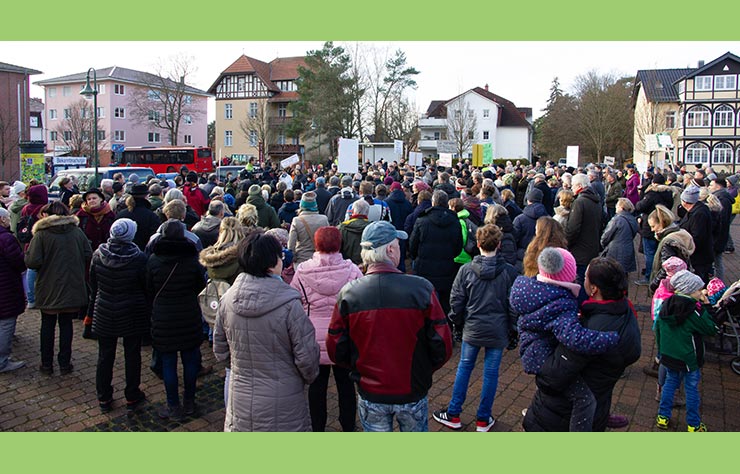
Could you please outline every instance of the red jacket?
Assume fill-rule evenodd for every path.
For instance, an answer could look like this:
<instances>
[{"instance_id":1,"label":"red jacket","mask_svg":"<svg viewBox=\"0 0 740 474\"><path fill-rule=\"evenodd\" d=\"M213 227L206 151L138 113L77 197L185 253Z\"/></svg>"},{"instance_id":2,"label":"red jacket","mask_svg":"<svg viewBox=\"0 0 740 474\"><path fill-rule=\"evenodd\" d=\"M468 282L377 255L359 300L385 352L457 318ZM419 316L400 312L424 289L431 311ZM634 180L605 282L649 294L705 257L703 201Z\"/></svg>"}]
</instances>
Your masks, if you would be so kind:
<instances>
[{"instance_id":1,"label":"red jacket","mask_svg":"<svg viewBox=\"0 0 740 474\"><path fill-rule=\"evenodd\" d=\"M183 188L183 193L188 204L198 215L199 217L204 216L208 208L210 200L206 193L194 183L188 183Z\"/></svg>"},{"instance_id":2,"label":"red jacket","mask_svg":"<svg viewBox=\"0 0 740 474\"><path fill-rule=\"evenodd\" d=\"M371 264L365 277L349 283L339 293L330 324L326 344L329 357L335 364L352 368L352 378L358 382L358 390L363 399L375 403L398 404L413 403L425 397L432 383L432 374L449 360L452 351L451 334L432 284L424 278L404 274L388 264Z\"/></svg>"}]
</instances>

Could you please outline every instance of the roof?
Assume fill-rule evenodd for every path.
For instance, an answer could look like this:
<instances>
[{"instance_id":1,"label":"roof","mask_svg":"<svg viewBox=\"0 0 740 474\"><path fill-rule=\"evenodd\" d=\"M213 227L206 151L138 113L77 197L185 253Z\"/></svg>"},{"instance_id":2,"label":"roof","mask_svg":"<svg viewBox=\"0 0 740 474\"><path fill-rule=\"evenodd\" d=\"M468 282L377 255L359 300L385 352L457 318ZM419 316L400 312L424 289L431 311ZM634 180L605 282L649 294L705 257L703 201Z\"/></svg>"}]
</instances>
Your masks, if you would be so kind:
<instances>
[{"instance_id":1,"label":"roof","mask_svg":"<svg viewBox=\"0 0 740 474\"><path fill-rule=\"evenodd\" d=\"M446 110L445 112L444 104L448 101L440 100L433 100L430 104L427 110L427 117L437 117L441 116L446 115Z\"/></svg>"},{"instance_id":2,"label":"roof","mask_svg":"<svg viewBox=\"0 0 740 474\"><path fill-rule=\"evenodd\" d=\"M646 70L638 70L633 93L633 105L636 102L638 87L643 87L647 100L651 102L677 102L679 99L678 92L673 85L696 69L690 68L685 68L683 69L668 69Z\"/></svg>"},{"instance_id":3,"label":"roof","mask_svg":"<svg viewBox=\"0 0 740 474\"><path fill-rule=\"evenodd\" d=\"M699 68L694 69L690 70L693 72L687 74L685 78L690 78L699 75L708 70L712 68L716 65L728 59L732 60L740 64L740 57L735 55L730 52L728 52Z\"/></svg>"},{"instance_id":4,"label":"roof","mask_svg":"<svg viewBox=\"0 0 740 474\"><path fill-rule=\"evenodd\" d=\"M526 119L515 105L514 103L483 88L477 87L471 90L472 91L496 103L501 107L497 126L518 126L531 128L532 126Z\"/></svg>"},{"instance_id":5,"label":"roof","mask_svg":"<svg viewBox=\"0 0 740 474\"><path fill-rule=\"evenodd\" d=\"M145 72L138 71L117 66L113 66L101 69L96 69L95 73L98 81L109 80L113 80L142 85L156 83L162 79L159 76ZM87 75L87 71L68 75L34 82L35 85L47 86L61 84L85 82ZM186 85L185 90L188 94L207 96L208 92ZM176 82L167 80L174 85Z\"/></svg>"},{"instance_id":6,"label":"roof","mask_svg":"<svg viewBox=\"0 0 740 474\"><path fill-rule=\"evenodd\" d=\"M270 100L274 102L295 100L299 97L296 92L281 91L274 81L289 80L296 80L299 76L298 67L306 67L305 57L297 57L277 58L268 63L262 61L245 55L242 55L221 73L216 80L208 90L212 94L216 94L217 87L224 77L233 75L244 74L254 74L265 84L269 91L276 93Z\"/></svg>"},{"instance_id":7,"label":"roof","mask_svg":"<svg viewBox=\"0 0 740 474\"><path fill-rule=\"evenodd\" d=\"M32 69L14 65L6 63L0 62L0 71L5 72L33 75L42 74L42 72L37 70Z\"/></svg>"}]
</instances>

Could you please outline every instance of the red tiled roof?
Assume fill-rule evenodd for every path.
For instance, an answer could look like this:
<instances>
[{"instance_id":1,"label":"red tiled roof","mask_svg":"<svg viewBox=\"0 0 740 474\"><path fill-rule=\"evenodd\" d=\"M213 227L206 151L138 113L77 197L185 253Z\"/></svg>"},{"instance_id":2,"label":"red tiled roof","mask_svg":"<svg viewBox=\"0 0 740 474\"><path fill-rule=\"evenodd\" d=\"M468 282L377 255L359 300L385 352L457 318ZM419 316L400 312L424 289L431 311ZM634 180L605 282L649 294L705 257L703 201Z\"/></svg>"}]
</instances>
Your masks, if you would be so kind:
<instances>
[{"instance_id":1,"label":"red tiled roof","mask_svg":"<svg viewBox=\"0 0 740 474\"><path fill-rule=\"evenodd\" d=\"M225 76L239 74L249 74L254 72L270 91L279 92L279 90L273 81L284 80L292 80L298 78L298 66L305 66L305 57L300 57L278 58L268 63L243 55L242 55L221 73L217 79L209 89L212 94L215 94L217 86Z\"/></svg>"},{"instance_id":2,"label":"red tiled roof","mask_svg":"<svg viewBox=\"0 0 740 474\"><path fill-rule=\"evenodd\" d=\"M483 88L477 87L471 90L472 91L500 105L501 107L498 121L500 126L522 126L531 128L531 124L525 119L517 108L514 103Z\"/></svg>"},{"instance_id":3,"label":"red tiled roof","mask_svg":"<svg viewBox=\"0 0 740 474\"><path fill-rule=\"evenodd\" d=\"M267 100L270 102L285 102L296 101L299 97L298 92L294 91L283 91Z\"/></svg>"},{"instance_id":4,"label":"red tiled roof","mask_svg":"<svg viewBox=\"0 0 740 474\"><path fill-rule=\"evenodd\" d=\"M298 70L299 66L306 67L305 57L290 57L286 58L277 58L270 62L269 64L271 68L270 77L271 81L286 80L294 80L299 77Z\"/></svg>"}]
</instances>

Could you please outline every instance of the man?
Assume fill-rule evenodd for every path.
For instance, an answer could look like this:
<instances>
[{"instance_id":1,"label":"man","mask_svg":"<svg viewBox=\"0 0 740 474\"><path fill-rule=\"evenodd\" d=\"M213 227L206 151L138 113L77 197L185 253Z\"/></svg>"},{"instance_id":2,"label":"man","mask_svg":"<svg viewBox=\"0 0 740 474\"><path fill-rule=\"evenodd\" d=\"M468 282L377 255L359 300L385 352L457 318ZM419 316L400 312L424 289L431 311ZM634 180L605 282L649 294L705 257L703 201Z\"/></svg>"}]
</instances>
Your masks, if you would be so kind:
<instances>
[{"instance_id":1,"label":"man","mask_svg":"<svg viewBox=\"0 0 740 474\"><path fill-rule=\"evenodd\" d=\"M193 170L187 174L185 184L182 191L187 203L195 212L199 217L204 215L208 207L210 200L208 194L198 186L198 176Z\"/></svg>"},{"instance_id":2,"label":"man","mask_svg":"<svg viewBox=\"0 0 740 474\"><path fill-rule=\"evenodd\" d=\"M437 180L434 186L434 190L441 190L447 193L449 199L460 197L459 193L456 189L454 185L450 181L450 175L446 172L439 172Z\"/></svg>"},{"instance_id":3,"label":"man","mask_svg":"<svg viewBox=\"0 0 740 474\"><path fill-rule=\"evenodd\" d=\"M402 432L415 431L428 431L428 391L431 386L433 372L443 366L451 355L451 339L445 316L432 285L423 278L403 274L396 268L400 260L400 247L397 239L407 239L407 233L396 230L389 222L379 221L366 226L362 236L362 257L367 269L365 276L346 285L339 293L330 324L326 344L329 358L337 364L351 369L353 380L357 381L359 397L358 403L360 421L365 431L393 431L394 416Z\"/></svg>"},{"instance_id":4,"label":"man","mask_svg":"<svg viewBox=\"0 0 740 474\"><path fill-rule=\"evenodd\" d=\"M695 250L690 259L695 274L701 277L704 282L708 283L714 261L714 245L712 233L712 223L711 212L705 203L699 200L700 187L690 186L685 189L681 195L681 206L687 211L680 222L679 226L690 234L694 240Z\"/></svg>"},{"instance_id":5,"label":"man","mask_svg":"<svg viewBox=\"0 0 740 474\"><path fill-rule=\"evenodd\" d=\"M149 195L148 199L151 205L151 209L154 213L164 205L163 196L163 190L161 184L154 183L149 186Z\"/></svg>"},{"instance_id":6,"label":"man","mask_svg":"<svg viewBox=\"0 0 740 474\"><path fill-rule=\"evenodd\" d=\"M222 201L216 200L212 200L209 204L207 215L202 217L200 221L193 226L192 231L200 240L204 248L214 245L218 239L220 224L224 216L225 210L225 205Z\"/></svg>"},{"instance_id":7,"label":"man","mask_svg":"<svg viewBox=\"0 0 740 474\"><path fill-rule=\"evenodd\" d=\"M606 190L605 203L609 219L613 218L616 213L616 206L618 199L623 196L623 188L613 173L608 173L606 178L607 182Z\"/></svg>"},{"instance_id":8,"label":"man","mask_svg":"<svg viewBox=\"0 0 740 474\"><path fill-rule=\"evenodd\" d=\"M536 222L540 217L547 216L547 212L542 202L543 198L542 193L539 189L533 188L527 196L526 205L520 214L515 217L513 221L513 235L516 240L517 250L517 259L522 260L527 247L535 235Z\"/></svg>"},{"instance_id":9,"label":"man","mask_svg":"<svg viewBox=\"0 0 740 474\"><path fill-rule=\"evenodd\" d=\"M316 195L316 201L318 208L318 212L325 215L325 212L332 195L326 187L326 181L324 177L318 177L316 180L316 187L314 191Z\"/></svg>"},{"instance_id":10,"label":"man","mask_svg":"<svg viewBox=\"0 0 740 474\"><path fill-rule=\"evenodd\" d=\"M378 198L373 197L373 191L374 187L373 182L365 181L360 182L360 199L363 199L367 201L370 207L368 219L371 222L382 220L390 221L391 219L390 209L385 201ZM353 204L350 204L345 215L345 219L349 219L353 212L352 208Z\"/></svg>"},{"instance_id":11,"label":"man","mask_svg":"<svg viewBox=\"0 0 740 474\"><path fill-rule=\"evenodd\" d=\"M723 255L729 239L730 225L734 200L726 189L727 185L725 178L716 178L710 181L709 191L719 200L722 205L720 227L718 238L714 243L715 276L724 280L724 276Z\"/></svg>"},{"instance_id":12,"label":"man","mask_svg":"<svg viewBox=\"0 0 740 474\"><path fill-rule=\"evenodd\" d=\"M601 206L604 207L606 194L604 186L600 179L600 173L597 166L595 169L588 172L590 184L590 188L599 195L600 201Z\"/></svg>"},{"instance_id":13,"label":"man","mask_svg":"<svg viewBox=\"0 0 740 474\"><path fill-rule=\"evenodd\" d=\"M589 177L584 174L575 174L572 179L572 189L575 195L569 219L565 229L566 238L568 242L568 249L573 255L576 261L578 282L583 285L586 269L590 261L599 254L601 228L602 210L598 194L589 187Z\"/></svg>"},{"instance_id":14,"label":"man","mask_svg":"<svg viewBox=\"0 0 740 474\"><path fill-rule=\"evenodd\" d=\"M535 174L533 189L538 189L542 193L542 197L541 202L545 209L548 215L554 215L554 197L552 191L548 185L546 181L545 175L541 173Z\"/></svg>"},{"instance_id":15,"label":"man","mask_svg":"<svg viewBox=\"0 0 740 474\"><path fill-rule=\"evenodd\" d=\"M341 180L341 190L334 196L330 200L325 211L327 217L330 225L335 226L337 225L345 219L346 212L349 207L358 197L353 188L352 176L344 175Z\"/></svg>"},{"instance_id":16,"label":"man","mask_svg":"<svg viewBox=\"0 0 740 474\"><path fill-rule=\"evenodd\" d=\"M345 259L349 259L357 265L362 265L361 246L362 236L365 228L369 225L367 215L369 211L369 204L363 199L359 199L352 205L353 209L353 214L349 219L341 223L338 227L340 231L342 239L341 246L341 254Z\"/></svg>"},{"instance_id":17,"label":"man","mask_svg":"<svg viewBox=\"0 0 740 474\"><path fill-rule=\"evenodd\" d=\"M338 176L332 176L329 180L329 186L327 190L330 196L330 199L337 194L340 190L340 180ZM327 207L328 205L328 200L327 202ZM351 181L350 184L351 186Z\"/></svg>"},{"instance_id":18,"label":"man","mask_svg":"<svg viewBox=\"0 0 740 474\"><path fill-rule=\"evenodd\" d=\"M111 179L107 178L101 180L101 189L105 197L105 202L110 202L114 194L113 188L112 188L114 181Z\"/></svg>"},{"instance_id":19,"label":"man","mask_svg":"<svg viewBox=\"0 0 740 474\"><path fill-rule=\"evenodd\" d=\"M738 191L738 174L731 174L726 179L727 184L728 182L727 190L730 195L733 199L733 203L737 199ZM733 254L735 250L734 241L730 232L728 236L728 242L725 251L725 253ZM733 212L730 218L730 227L737 214Z\"/></svg>"},{"instance_id":20,"label":"man","mask_svg":"<svg viewBox=\"0 0 740 474\"><path fill-rule=\"evenodd\" d=\"M403 230L407 217L413 212L413 208L411 204L407 199L400 183L394 182L390 187L391 191L390 195L385 200L389 207L391 215L391 220L394 226L398 230ZM405 261L406 257L406 241L401 241L401 256L399 268L402 272L406 271Z\"/></svg>"},{"instance_id":21,"label":"man","mask_svg":"<svg viewBox=\"0 0 740 474\"><path fill-rule=\"evenodd\" d=\"M217 175L214 173L212 173L208 176L206 184L202 185L201 188L205 192L206 196L210 196L210 195L213 190L218 184L217 179Z\"/></svg>"}]
</instances>

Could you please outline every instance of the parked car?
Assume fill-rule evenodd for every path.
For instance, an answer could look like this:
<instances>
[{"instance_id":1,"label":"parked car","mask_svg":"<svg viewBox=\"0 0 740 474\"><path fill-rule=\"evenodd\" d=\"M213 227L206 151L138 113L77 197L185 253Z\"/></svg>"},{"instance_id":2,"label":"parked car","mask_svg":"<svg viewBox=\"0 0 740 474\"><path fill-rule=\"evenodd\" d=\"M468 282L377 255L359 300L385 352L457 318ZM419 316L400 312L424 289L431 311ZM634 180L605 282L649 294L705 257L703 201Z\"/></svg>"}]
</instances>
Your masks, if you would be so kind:
<instances>
[{"instance_id":1,"label":"parked car","mask_svg":"<svg viewBox=\"0 0 740 474\"><path fill-rule=\"evenodd\" d=\"M59 182L63 177L73 175L77 177L77 184L81 193L86 192L90 186L95 172L95 168L79 168L75 169L62 170L52 177L49 186L49 201L58 200L60 191ZM136 173L139 177L142 183L150 176L156 175L151 168L145 167L98 167L98 178L97 183L99 184L102 179L111 179L115 173L121 172L127 181L130 175Z\"/></svg>"},{"instance_id":2,"label":"parked car","mask_svg":"<svg viewBox=\"0 0 740 474\"><path fill-rule=\"evenodd\" d=\"M227 173L231 172L233 176L239 176L241 172L245 169L245 165L239 165L235 166L231 165L229 166L220 166L216 168L216 172L217 178L219 182L223 183L225 182Z\"/></svg>"}]
</instances>

